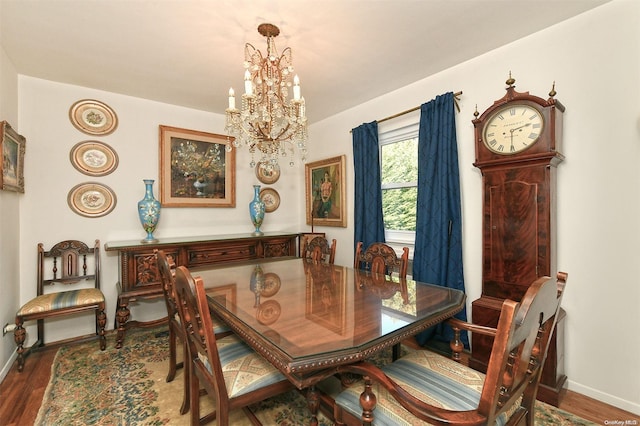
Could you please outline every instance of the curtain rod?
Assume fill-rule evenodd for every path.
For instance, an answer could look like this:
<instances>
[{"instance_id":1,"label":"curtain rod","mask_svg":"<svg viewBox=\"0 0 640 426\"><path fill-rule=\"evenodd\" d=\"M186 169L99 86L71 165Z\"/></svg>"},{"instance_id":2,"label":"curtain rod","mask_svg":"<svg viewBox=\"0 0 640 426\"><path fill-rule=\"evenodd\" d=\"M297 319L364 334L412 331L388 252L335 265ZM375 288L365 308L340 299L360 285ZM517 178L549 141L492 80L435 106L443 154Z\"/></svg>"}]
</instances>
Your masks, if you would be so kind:
<instances>
[{"instance_id":1,"label":"curtain rod","mask_svg":"<svg viewBox=\"0 0 640 426\"><path fill-rule=\"evenodd\" d=\"M379 123L390 120L409 113L420 109L422 105L418 106L384 118L376 121ZM457 103L459 99L458 98L463 92L461 91L457 91L459 92L454 93L454 103L458 112L460 112L460 109L458 103Z\"/></svg>"},{"instance_id":2,"label":"curtain rod","mask_svg":"<svg viewBox=\"0 0 640 426\"><path fill-rule=\"evenodd\" d=\"M379 123L390 120L420 109L422 105L415 107L401 112L384 118L376 121ZM457 111L460 112L460 108L458 104L459 98L459 96L463 94L462 90L454 93L454 103ZM350 129L349 133L353 132Z\"/></svg>"}]
</instances>

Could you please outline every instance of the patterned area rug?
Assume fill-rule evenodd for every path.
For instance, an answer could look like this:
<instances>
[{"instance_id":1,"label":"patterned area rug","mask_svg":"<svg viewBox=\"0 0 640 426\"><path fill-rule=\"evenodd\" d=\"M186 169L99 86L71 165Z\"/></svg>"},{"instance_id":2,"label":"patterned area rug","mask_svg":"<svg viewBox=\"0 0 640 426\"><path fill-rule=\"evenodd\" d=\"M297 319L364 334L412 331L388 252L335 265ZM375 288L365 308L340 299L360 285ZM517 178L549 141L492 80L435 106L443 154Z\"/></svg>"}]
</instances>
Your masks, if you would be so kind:
<instances>
[{"instance_id":1,"label":"patterned area rug","mask_svg":"<svg viewBox=\"0 0 640 426\"><path fill-rule=\"evenodd\" d=\"M182 370L178 370L176 377L170 384L165 381L168 368L168 333L165 328L131 330L127 334L124 347L119 350L115 349L114 335L109 337L107 350L101 352L96 343L92 342L61 348L56 355L52 368L52 374L35 425L189 425L189 415L180 416L179 410L182 400ZM309 413L304 397L295 390L264 401L250 408L264 424L288 426L309 424ZM544 403L538 403L536 409L536 425L595 425ZM233 412L230 424L242 426L251 424L242 411ZM210 411L211 407L207 397L202 397L201 415ZM328 419L319 414L320 426L332 425Z\"/></svg>"}]
</instances>

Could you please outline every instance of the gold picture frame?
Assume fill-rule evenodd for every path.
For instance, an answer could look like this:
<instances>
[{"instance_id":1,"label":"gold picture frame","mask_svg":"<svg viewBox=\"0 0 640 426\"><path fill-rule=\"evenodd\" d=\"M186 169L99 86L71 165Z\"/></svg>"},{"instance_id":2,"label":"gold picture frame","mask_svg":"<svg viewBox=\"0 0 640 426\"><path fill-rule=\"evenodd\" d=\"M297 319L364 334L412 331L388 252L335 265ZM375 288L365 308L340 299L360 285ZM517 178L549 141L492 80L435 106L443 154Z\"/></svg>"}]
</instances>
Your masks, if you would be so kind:
<instances>
[{"instance_id":1,"label":"gold picture frame","mask_svg":"<svg viewBox=\"0 0 640 426\"><path fill-rule=\"evenodd\" d=\"M347 227L346 210L346 186L345 155L309 163L305 164L305 182L306 224L313 226Z\"/></svg>"},{"instance_id":2,"label":"gold picture frame","mask_svg":"<svg viewBox=\"0 0 640 426\"><path fill-rule=\"evenodd\" d=\"M224 135L160 125L160 200L163 207L235 207L236 190L235 179L236 166L235 161L235 149L226 150L235 139Z\"/></svg>"},{"instance_id":3,"label":"gold picture frame","mask_svg":"<svg viewBox=\"0 0 640 426\"><path fill-rule=\"evenodd\" d=\"M0 167L0 189L15 192L24 193L24 160L26 139L14 130L6 120L0 123L0 154L1 158Z\"/></svg>"}]
</instances>

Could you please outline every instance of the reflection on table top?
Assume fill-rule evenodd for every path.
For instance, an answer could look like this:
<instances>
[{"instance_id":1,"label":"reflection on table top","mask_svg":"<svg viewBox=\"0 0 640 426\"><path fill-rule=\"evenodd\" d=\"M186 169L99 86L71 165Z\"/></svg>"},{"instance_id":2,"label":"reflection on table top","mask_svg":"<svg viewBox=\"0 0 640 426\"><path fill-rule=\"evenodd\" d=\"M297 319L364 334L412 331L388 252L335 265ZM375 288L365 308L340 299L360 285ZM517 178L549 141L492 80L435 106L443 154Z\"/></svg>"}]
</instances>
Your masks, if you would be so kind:
<instances>
[{"instance_id":1,"label":"reflection on table top","mask_svg":"<svg viewBox=\"0 0 640 426\"><path fill-rule=\"evenodd\" d=\"M303 259L259 261L226 267L192 269L192 275L202 277L209 296L210 307L253 347L282 370L289 373L308 372L364 359L453 315L462 309L465 299L464 294L460 291L408 280L390 281L387 277L336 265L310 263Z\"/></svg>"}]
</instances>

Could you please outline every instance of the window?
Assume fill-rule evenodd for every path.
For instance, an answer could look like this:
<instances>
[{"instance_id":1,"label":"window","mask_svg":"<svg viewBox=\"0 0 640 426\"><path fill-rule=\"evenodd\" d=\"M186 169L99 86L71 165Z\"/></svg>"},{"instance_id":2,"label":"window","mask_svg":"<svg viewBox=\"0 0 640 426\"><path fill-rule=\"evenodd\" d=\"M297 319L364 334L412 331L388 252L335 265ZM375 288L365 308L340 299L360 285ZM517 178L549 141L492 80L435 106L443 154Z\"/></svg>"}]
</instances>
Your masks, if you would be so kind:
<instances>
[{"instance_id":1,"label":"window","mask_svg":"<svg viewBox=\"0 0 640 426\"><path fill-rule=\"evenodd\" d=\"M393 124L381 126L379 135L382 189L382 199L386 242L400 252L402 247L407 246L410 250L410 258L413 259L413 248L415 240L418 169L418 138L419 116L412 113L412 117L402 117L402 121L395 119Z\"/></svg>"}]
</instances>

